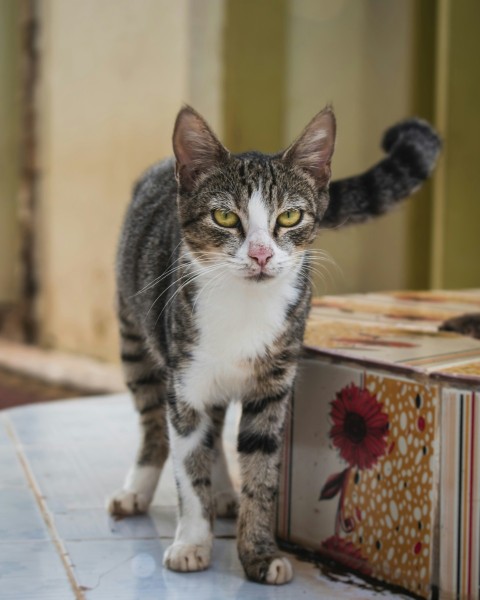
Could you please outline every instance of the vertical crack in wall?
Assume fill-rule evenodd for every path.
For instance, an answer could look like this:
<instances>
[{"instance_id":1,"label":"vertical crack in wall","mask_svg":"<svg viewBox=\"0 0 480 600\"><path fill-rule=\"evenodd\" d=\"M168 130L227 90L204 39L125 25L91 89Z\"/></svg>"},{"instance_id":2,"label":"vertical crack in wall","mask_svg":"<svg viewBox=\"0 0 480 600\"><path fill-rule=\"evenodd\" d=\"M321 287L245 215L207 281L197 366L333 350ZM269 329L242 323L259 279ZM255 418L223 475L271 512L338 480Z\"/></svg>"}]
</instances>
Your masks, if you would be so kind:
<instances>
[{"instance_id":1,"label":"vertical crack in wall","mask_svg":"<svg viewBox=\"0 0 480 600\"><path fill-rule=\"evenodd\" d=\"M20 92L21 112L20 171L19 213L20 239L21 295L19 309L20 325L24 342L33 343L37 341L38 328L36 314L36 300L39 288L35 254L36 242L36 213L38 201L38 183L36 125L36 94L38 79L39 57L37 44L38 36L37 0L21 0L20 20L21 38L21 88Z\"/></svg>"}]
</instances>

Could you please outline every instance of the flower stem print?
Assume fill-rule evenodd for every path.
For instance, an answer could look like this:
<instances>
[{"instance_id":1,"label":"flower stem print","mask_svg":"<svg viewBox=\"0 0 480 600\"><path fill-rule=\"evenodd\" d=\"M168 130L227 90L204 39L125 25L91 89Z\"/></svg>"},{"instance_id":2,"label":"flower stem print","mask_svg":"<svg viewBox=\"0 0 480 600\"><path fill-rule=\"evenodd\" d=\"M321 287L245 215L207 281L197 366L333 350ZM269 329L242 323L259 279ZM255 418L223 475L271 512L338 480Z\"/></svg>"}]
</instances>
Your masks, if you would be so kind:
<instances>
[{"instance_id":1,"label":"flower stem print","mask_svg":"<svg viewBox=\"0 0 480 600\"><path fill-rule=\"evenodd\" d=\"M354 529L354 518L345 518L343 507L345 494L351 467L347 467L346 469L329 477L322 489L320 495L319 500L331 499L340 493L340 495L335 522L335 534L339 534L341 529L342 530L348 533Z\"/></svg>"},{"instance_id":2,"label":"flower stem print","mask_svg":"<svg viewBox=\"0 0 480 600\"><path fill-rule=\"evenodd\" d=\"M342 531L349 534L355 527L355 517L346 517L344 510L345 496L350 473L354 467L358 470L369 469L376 465L378 459L386 453L387 447L388 425L388 415L382 411L383 405L366 389L362 389L352 383L337 392L336 397L331 403L330 417L332 421L332 425L329 435L334 447L338 449L340 456L349 464L344 470L329 477L321 490L319 500L331 499L339 494L339 498L335 521L335 535L322 543L322 549L328 554L337 554L348 547L340 535ZM349 555L355 554L357 559L361 561L360 550L355 549L353 545L349 543Z\"/></svg>"}]
</instances>

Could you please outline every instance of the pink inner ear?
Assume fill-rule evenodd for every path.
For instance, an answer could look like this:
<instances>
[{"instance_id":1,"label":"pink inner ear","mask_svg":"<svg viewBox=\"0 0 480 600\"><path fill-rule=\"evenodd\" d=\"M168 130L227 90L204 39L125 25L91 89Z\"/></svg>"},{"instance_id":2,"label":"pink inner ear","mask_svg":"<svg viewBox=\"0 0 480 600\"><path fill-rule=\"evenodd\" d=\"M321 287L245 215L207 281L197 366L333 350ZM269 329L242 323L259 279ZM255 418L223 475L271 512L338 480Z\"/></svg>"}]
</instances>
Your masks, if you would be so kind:
<instances>
[{"instance_id":1,"label":"pink inner ear","mask_svg":"<svg viewBox=\"0 0 480 600\"><path fill-rule=\"evenodd\" d=\"M313 169L318 168L327 163L331 160L333 145L329 130L319 129L308 133L308 134L302 141L295 156L298 163L307 168Z\"/></svg>"},{"instance_id":2,"label":"pink inner ear","mask_svg":"<svg viewBox=\"0 0 480 600\"><path fill-rule=\"evenodd\" d=\"M184 178L183 183L191 186L194 182L196 173L207 170L216 164L221 157L228 154L226 150L220 143L203 118L190 107L184 107L177 117L173 137L173 147L176 159L179 176Z\"/></svg>"},{"instance_id":3,"label":"pink inner ear","mask_svg":"<svg viewBox=\"0 0 480 600\"><path fill-rule=\"evenodd\" d=\"M285 152L284 157L292 163L297 165L311 174L315 179L318 185L324 185L329 182L330 174L330 164L334 149L336 128L334 115L331 109L327 108L317 115L307 126L301 135L293 145Z\"/></svg>"}]
</instances>

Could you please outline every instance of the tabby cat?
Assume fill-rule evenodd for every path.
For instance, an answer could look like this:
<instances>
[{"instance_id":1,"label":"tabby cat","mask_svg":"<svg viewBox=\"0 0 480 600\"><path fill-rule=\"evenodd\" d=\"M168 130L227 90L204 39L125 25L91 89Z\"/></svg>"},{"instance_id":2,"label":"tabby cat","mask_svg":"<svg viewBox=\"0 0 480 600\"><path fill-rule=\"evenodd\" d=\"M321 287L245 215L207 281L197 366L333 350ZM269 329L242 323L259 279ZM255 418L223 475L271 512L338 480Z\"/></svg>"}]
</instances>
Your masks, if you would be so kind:
<instances>
[{"instance_id":1,"label":"tabby cat","mask_svg":"<svg viewBox=\"0 0 480 600\"><path fill-rule=\"evenodd\" d=\"M121 341L121 356L126 378L140 416L143 437L136 461L121 490L109 500L110 513L119 517L148 510L164 463L171 448L179 501L179 518L174 543L165 551L164 566L175 571L196 571L208 568L211 560L213 519L219 516L238 516L237 539L240 559L248 579L269 584L282 584L293 578L290 562L278 552L272 533L284 422L293 388L311 296L309 266L312 259L309 249L319 230L362 221L385 212L417 188L432 170L441 144L429 124L413 118L388 130L382 145L389 155L364 174L329 184L336 126L332 107L327 107L314 117L297 140L284 151L271 156L256 152L233 155L220 143L202 117L189 106L179 112L173 134L174 157L151 167L136 185L122 233L117 262L118 301ZM238 503L227 469L220 441L226 407L233 399L242 402L238 447L242 484Z\"/></svg>"},{"instance_id":2,"label":"tabby cat","mask_svg":"<svg viewBox=\"0 0 480 600\"><path fill-rule=\"evenodd\" d=\"M439 328L440 331L444 331L455 332L460 334L478 339L480 339L480 313L467 313L444 321Z\"/></svg>"}]
</instances>

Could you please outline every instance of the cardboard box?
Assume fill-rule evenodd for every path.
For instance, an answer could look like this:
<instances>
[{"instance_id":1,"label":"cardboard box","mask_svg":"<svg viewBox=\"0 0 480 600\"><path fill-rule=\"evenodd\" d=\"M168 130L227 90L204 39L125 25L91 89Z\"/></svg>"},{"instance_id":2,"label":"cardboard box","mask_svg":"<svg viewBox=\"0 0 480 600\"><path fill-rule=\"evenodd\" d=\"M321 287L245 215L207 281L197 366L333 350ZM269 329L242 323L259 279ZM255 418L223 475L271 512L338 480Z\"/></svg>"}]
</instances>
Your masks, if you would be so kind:
<instances>
[{"instance_id":1,"label":"cardboard box","mask_svg":"<svg viewBox=\"0 0 480 600\"><path fill-rule=\"evenodd\" d=\"M478 434L480 426L480 341L448 333L438 333L438 326L443 319L469 312L480 312L480 292L402 293L325 297L314 302L305 337L305 356L302 360L286 437L277 522L278 539L312 551L357 572L403 588L425 599L436 595L439 589L441 598L479 598L480 573L480 465Z\"/></svg>"}]
</instances>

